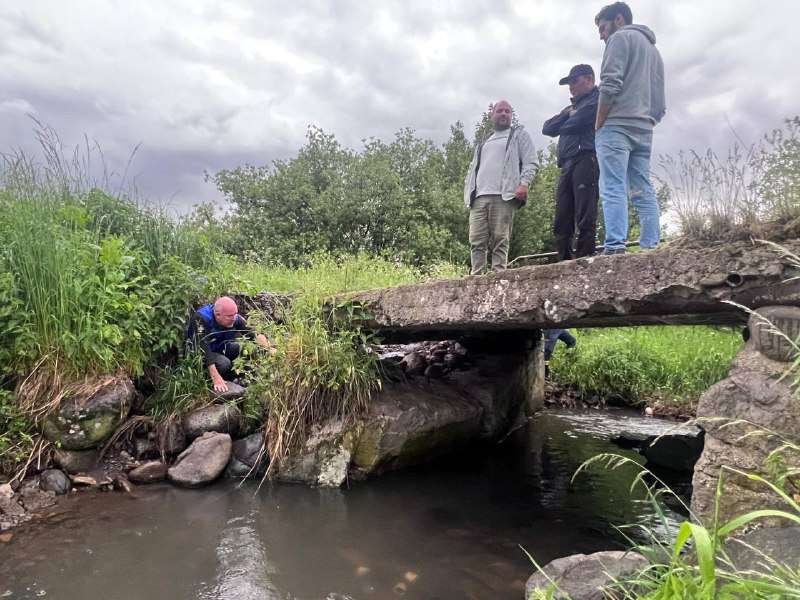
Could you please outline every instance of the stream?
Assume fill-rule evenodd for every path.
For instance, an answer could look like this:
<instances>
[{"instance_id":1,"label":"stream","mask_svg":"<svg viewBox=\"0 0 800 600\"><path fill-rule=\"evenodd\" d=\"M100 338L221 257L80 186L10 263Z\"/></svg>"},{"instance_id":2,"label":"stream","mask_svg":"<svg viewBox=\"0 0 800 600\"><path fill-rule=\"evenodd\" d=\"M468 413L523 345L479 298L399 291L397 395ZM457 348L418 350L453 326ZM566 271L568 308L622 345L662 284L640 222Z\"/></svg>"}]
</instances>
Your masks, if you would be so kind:
<instances>
[{"instance_id":1,"label":"stream","mask_svg":"<svg viewBox=\"0 0 800 600\"><path fill-rule=\"evenodd\" d=\"M581 462L603 451L637 458L635 451L621 449L608 440L619 427L652 429L654 420L622 412L548 410L498 444L470 449L415 469L388 474L341 489L315 489L287 484L237 485L229 479L200 490L179 489L168 484L136 487L135 497L118 493L79 493L63 499L55 516L19 528L10 543L0 544L0 598L113 599L289 600L418 598L427 600L524 598L524 583L535 569L525 552L541 564L565 555L626 547L616 524L642 524L665 534L653 507L643 493L628 493L636 470L631 465L616 470L594 469L570 481ZM664 508L670 525L683 519L673 506ZM691 476L688 472L669 482L685 490Z\"/></svg>"}]
</instances>

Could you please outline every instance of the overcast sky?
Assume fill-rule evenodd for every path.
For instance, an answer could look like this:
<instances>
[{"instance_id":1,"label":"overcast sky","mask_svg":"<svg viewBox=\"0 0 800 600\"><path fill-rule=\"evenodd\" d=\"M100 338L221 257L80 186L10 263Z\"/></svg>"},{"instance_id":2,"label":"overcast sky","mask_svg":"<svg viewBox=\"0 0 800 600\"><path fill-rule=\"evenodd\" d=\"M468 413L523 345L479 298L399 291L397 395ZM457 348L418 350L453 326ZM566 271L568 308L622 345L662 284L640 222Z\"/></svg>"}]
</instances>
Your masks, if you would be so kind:
<instances>
[{"instance_id":1,"label":"overcast sky","mask_svg":"<svg viewBox=\"0 0 800 600\"><path fill-rule=\"evenodd\" d=\"M141 143L130 171L143 197L183 210L200 201L221 201L213 185L205 182L203 174L247 163L260 165L292 156L303 143L307 126L313 124L335 134L341 143L358 149L367 137L389 138L406 125L439 144L447 139L450 125L460 119L470 130L490 101L507 97L539 147L547 142L539 133L542 122L566 104L569 92L556 84L573 64L586 62L598 69L603 50L592 18L604 2L523 0L360 0L279 1L253 0L90 1L6 0L0 4L0 150L34 147L34 126L28 114L55 128L67 147L79 143L84 135L98 142L111 169L122 172L133 149ZM635 21L652 27L667 68L667 115L656 131L655 152L674 152L681 148L725 147L732 139L731 127L748 142L800 111L800 79L798 75L800 4L797 0L631 1Z\"/></svg>"}]
</instances>

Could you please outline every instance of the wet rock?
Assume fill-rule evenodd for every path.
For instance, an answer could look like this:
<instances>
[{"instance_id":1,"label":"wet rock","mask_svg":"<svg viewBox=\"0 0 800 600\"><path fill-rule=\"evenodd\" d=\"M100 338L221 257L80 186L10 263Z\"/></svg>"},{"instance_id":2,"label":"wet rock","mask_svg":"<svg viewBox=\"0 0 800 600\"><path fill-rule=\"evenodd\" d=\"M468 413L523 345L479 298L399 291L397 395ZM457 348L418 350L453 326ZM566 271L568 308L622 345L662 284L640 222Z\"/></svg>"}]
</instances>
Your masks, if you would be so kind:
<instances>
[{"instance_id":1,"label":"wet rock","mask_svg":"<svg viewBox=\"0 0 800 600\"><path fill-rule=\"evenodd\" d=\"M655 439L644 445L642 452L649 463L657 466L679 471L692 472L697 461L702 453L703 447L703 441L702 430L697 434L692 436L688 435L665 435Z\"/></svg>"},{"instance_id":2,"label":"wet rock","mask_svg":"<svg viewBox=\"0 0 800 600\"><path fill-rule=\"evenodd\" d=\"M70 474L84 473L96 468L99 455L98 449L81 450L73 450L55 449L53 457L54 461L61 469Z\"/></svg>"},{"instance_id":3,"label":"wet rock","mask_svg":"<svg viewBox=\"0 0 800 600\"><path fill-rule=\"evenodd\" d=\"M259 458L264 459L260 454L264 441L264 436L263 432L258 432L238 440L233 443L233 453L236 458L243 463L251 467L258 462Z\"/></svg>"},{"instance_id":4,"label":"wet rock","mask_svg":"<svg viewBox=\"0 0 800 600\"><path fill-rule=\"evenodd\" d=\"M83 450L96 447L110 437L116 429L128 415L134 394L133 384L128 378L109 376L84 385L85 392L63 399L58 409L44 420L43 431L46 437L58 447L68 450Z\"/></svg>"},{"instance_id":5,"label":"wet rock","mask_svg":"<svg viewBox=\"0 0 800 600\"><path fill-rule=\"evenodd\" d=\"M140 485L153 483L161 481L166 478L168 469L167 465L159 461L148 461L128 472L128 478L132 483Z\"/></svg>"},{"instance_id":6,"label":"wet rock","mask_svg":"<svg viewBox=\"0 0 800 600\"><path fill-rule=\"evenodd\" d=\"M72 487L70 480L61 470L55 469L48 469L41 473L39 480L39 486L44 491L51 491L58 495L62 495L68 493Z\"/></svg>"},{"instance_id":7,"label":"wet rock","mask_svg":"<svg viewBox=\"0 0 800 600\"><path fill-rule=\"evenodd\" d=\"M230 459L232 442L228 433L206 432L193 441L191 445L178 456L174 465L168 469L167 475L170 481L185 487L198 487L210 483L220 476Z\"/></svg>"},{"instance_id":8,"label":"wet rock","mask_svg":"<svg viewBox=\"0 0 800 600\"><path fill-rule=\"evenodd\" d=\"M633 431L625 431L610 440L624 448L635 448L641 452L650 464L677 471L691 472L700 456L703 449L703 430L695 426L683 425L678 428L677 423L674 428L663 426L664 432L654 433L648 433Z\"/></svg>"},{"instance_id":9,"label":"wet rock","mask_svg":"<svg viewBox=\"0 0 800 600\"><path fill-rule=\"evenodd\" d=\"M650 564L646 559L638 553L617 551L604 551L588 555L578 554L557 559L547 564L543 569L544 573L538 572L531 576L526 585L526 599L536 593L545 594L554 589L551 580L559 587L549 598L556 600L604 600L607 596L603 590L614 583L614 580L638 573Z\"/></svg>"},{"instance_id":10,"label":"wet rock","mask_svg":"<svg viewBox=\"0 0 800 600\"><path fill-rule=\"evenodd\" d=\"M177 419L166 419L159 424L157 428L157 440L160 450L167 456L173 456L183 451L187 446L187 439L181 421Z\"/></svg>"},{"instance_id":11,"label":"wet rock","mask_svg":"<svg viewBox=\"0 0 800 600\"><path fill-rule=\"evenodd\" d=\"M0 496L0 515L7 517L18 517L25 514L25 509L19 502L21 497L17 495L12 495L10 496Z\"/></svg>"},{"instance_id":12,"label":"wet rock","mask_svg":"<svg viewBox=\"0 0 800 600\"><path fill-rule=\"evenodd\" d=\"M232 455L229 463L226 469L226 474L231 477L245 477L249 475L262 476L265 472L268 465L269 461L265 454L261 454L264 437L263 432L258 432L244 438L234 441L232 447Z\"/></svg>"},{"instance_id":13,"label":"wet rock","mask_svg":"<svg viewBox=\"0 0 800 600\"><path fill-rule=\"evenodd\" d=\"M406 377L400 361L393 357L387 358L382 357L379 361L378 366L381 378L388 381L395 381L393 382L401 381Z\"/></svg>"},{"instance_id":14,"label":"wet rock","mask_svg":"<svg viewBox=\"0 0 800 600\"><path fill-rule=\"evenodd\" d=\"M183 428L187 438L192 440L207 432L227 433L231 437L236 437L241 426L242 414L236 406L228 404L214 404L194 411L185 416L183 420Z\"/></svg>"},{"instance_id":15,"label":"wet rock","mask_svg":"<svg viewBox=\"0 0 800 600\"><path fill-rule=\"evenodd\" d=\"M228 389L224 392L213 392L215 398L223 402L226 402L232 400L236 400L243 397L246 391L244 387L232 381L228 381L227 384Z\"/></svg>"}]
</instances>

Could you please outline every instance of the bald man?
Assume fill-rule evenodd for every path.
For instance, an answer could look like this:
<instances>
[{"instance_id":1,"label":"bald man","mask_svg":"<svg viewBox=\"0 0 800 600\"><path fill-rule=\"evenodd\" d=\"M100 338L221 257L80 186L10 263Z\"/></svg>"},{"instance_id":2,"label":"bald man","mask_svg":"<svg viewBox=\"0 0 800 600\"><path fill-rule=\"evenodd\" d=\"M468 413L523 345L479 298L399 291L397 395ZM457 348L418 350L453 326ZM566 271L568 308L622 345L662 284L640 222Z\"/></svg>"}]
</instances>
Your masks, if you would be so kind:
<instances>
[{"instance_id":1,"label":"bald man","mask_svg":"<svg viewBox=\"0 0 800 600\"><path fill-rule=\"evenodd\" d=\"M470 211L469 226L469 239L471 250L471 275L480 275L487 266L487 254L491 253L491 270L495 272L506 270L514 212L526 203L528 188L536 172L536 156L531 138L522 126L512 126L513 109L508 101L501 100L493 104L491 118L494 132L477 144L465 179L464 202Z\"/></svg>"},{"instance_id":2,"label":"bald man","mask_svg":"<svg viewBox=\"0 0 800 600\"><path fill-rule=\"evenodd\" d=\"M262 334L257 334L252 328L248 327L243 317L238 314L238 307L232 298L224 296L217 299L214 303L203 306L196 310L189 328L189 338L203 353L203 363L210 375L214 391L220 393L228 391L226 379L230 380L235 374L232 368L233 361L239 356L241 349L240 344L236 341L242 334L265 348L270 348L269 340Z\"/></svg>"}]
</instances>

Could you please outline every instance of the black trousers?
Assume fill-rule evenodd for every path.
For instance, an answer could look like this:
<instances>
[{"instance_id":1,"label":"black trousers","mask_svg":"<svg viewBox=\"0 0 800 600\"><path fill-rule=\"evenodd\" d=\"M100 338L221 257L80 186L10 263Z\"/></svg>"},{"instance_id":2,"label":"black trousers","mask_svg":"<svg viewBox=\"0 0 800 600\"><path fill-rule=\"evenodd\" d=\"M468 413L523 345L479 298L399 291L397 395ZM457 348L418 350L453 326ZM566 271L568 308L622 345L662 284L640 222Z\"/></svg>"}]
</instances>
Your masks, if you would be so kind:
<instances>
[{"instance_id":1,"label":"black trousers","mask_svg":"<svg viewBox=\"0 0 800 600\"><path fill-rule=\"evenodd\" d=\"M206 361L210 364L214 364L217 368L218 373L226 380L232 380L238 375L233 369L233 361L239 356L241 349L240 344L236 342L227 342L223 347L221 352L210 352Z\"/></svg>"},{"instance_id":2,"label":"black trousers","mask_svg":"<svg viewBox=\"0 0 800 600\"><path fill-rule=\"evenodd\" d=\"M570 161L562 170L556 193L556 204L554 224L555 242L559 260L567 260L593 255L596 249L595 239L596 235L598 202L599 196L599 172L596 155L592 152L583 154ZM577 243L573 252L573 241L577 229Z\"/></svg>"}]
</instances>

